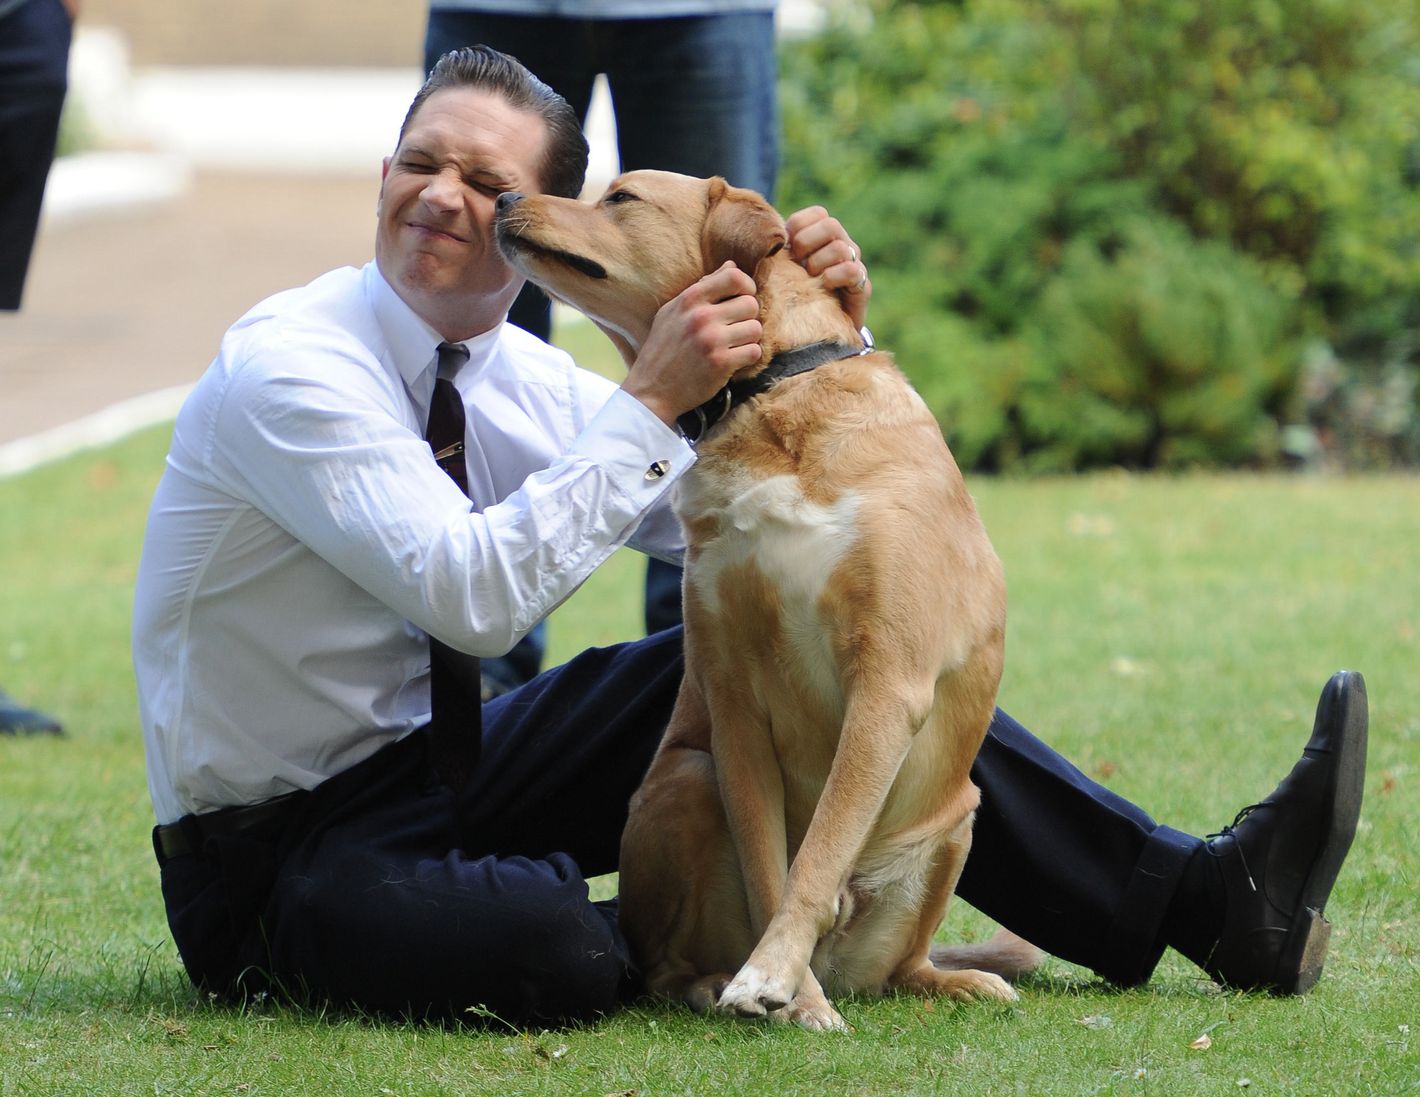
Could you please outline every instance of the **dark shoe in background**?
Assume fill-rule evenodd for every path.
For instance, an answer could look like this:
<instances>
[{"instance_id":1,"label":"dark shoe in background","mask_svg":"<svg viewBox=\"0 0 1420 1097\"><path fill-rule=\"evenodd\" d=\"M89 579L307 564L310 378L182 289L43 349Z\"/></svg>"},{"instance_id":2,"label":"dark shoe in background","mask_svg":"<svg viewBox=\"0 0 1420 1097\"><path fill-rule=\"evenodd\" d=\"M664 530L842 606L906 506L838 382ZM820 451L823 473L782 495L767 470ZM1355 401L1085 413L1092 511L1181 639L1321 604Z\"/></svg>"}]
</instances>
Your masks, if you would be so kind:
<instances>
[{"instance_id":1,"label":"dark shoe in background","mask_svg":"<svg viewBox=\"0 0 1420 1097\"><path fill-rule=\"evenodd\" d=\"M63 733L60 723L53 718L39 711L22 705L0 689L0 734L23 735L43 734L58 735Z\"/></svg>"}]
</instances>

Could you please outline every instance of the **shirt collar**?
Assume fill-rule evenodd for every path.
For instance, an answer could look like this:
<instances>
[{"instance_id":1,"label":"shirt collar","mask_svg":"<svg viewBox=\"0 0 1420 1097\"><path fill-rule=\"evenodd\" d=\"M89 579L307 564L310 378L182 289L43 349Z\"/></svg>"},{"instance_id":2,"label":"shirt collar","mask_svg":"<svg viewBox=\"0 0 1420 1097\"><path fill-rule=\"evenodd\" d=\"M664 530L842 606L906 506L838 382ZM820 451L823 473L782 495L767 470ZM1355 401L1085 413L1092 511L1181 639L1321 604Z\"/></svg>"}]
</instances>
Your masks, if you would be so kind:
<instances>
[{"instance_id":1,"label":"shirt collar","mask_svg":"<svg viewBox=\"0 0 1420 1097\"><path fill-rule=\"evenodd\" d=\"M438 345L445 340L412 310L385 280L374 259L364 267L368 299L385 339L390 360L411 393L432 387ZM471 352L469 358L457 376L462 379L474 377L491 358L503 327L502 323L461 343Z\"/></svg>"}]
</instances>

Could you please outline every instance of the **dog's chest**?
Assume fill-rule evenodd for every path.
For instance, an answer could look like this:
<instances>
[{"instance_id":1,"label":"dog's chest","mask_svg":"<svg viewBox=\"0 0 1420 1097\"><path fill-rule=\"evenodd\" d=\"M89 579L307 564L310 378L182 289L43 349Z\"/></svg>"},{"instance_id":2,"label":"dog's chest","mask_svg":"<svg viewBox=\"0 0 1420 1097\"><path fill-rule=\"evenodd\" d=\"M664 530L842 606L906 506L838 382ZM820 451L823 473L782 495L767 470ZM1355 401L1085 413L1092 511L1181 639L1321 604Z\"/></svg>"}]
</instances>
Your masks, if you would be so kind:
<instances>
[{"instance_id":1,"label":"dog's chest","mask_svg":"<svg viewBox=\"0 0 1420 1097\"><path fill-rule=\"evenodd\" d=\"M860 499L849 491L828 502L809 499L795 475L756 476L731 462L711 462L696 467L681 483L676 508L686 526L690 547L686 579L702 612L715 619L716 632L740 637L748 654L765 625L770 625L778 664L792 663L797 677L821 696L838 694L837 678L822 613L823 595L832 577L859 539Z\"/></svg>"},{"instance_id":2,"label":"dog's chest","mask_svg":"<svg viewBox=\"0 0 1420 1097\"><path fill-rule=\"evenodd\" d=\"M723 465L713 469L696 468L684 480L675 506L690 533L693 562L690 581L711 614L723 612L725 588L749 568L770 582L780 596L795 602L816 603L829 576L858 538L859 499L852 493L845 493L829 503L807 499L797 478L789 474L759 478L742 469Z\"/></svg>"}]
</instances>

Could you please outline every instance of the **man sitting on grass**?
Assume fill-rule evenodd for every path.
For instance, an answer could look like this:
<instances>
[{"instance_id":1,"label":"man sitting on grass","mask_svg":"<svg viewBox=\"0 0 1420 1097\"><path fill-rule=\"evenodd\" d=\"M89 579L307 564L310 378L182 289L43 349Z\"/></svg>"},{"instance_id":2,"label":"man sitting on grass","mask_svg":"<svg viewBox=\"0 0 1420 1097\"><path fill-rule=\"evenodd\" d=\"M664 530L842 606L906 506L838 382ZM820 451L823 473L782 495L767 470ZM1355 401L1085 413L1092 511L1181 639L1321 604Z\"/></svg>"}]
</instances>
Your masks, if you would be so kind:
<instances>
[{"instance_id":1,"label":"man sitting on grass","mask_svg":"<svg viewBox=\"0 0 1420 1097\"><path fill-rule=\"evenodd\" d=\"M638 988L612 904L589 902L585 877L614 871L627 804L666 725L682 671L680 629L584 655L479 708L476 658L504 653L623 543L674 559L682 546L667 498L696 455L672 425L761 355L753 280L727 266L664 305L644 349L620 386L576 368L565 355L503 321L520 285L491 239L495 198L507 190L578 195L588 152L573 111L511 58L481 47L446 54L414 100L381 180L374 261L266 299L234 325L178 418L166 468L152 505L137 585L133 642L162 886L172 933L193 983L231 997L275 989L303 1000L433 1017L492 1012L515 1024L587 1017L612 1009ZM972 773L983 797L960 895L1040 947L1127 986L1143 982L1170 945L1229 987L1303 993L1322 971L1328 926L1321 914L1357 823L1366 743L1366 695L1359 675L1340 673L1327 685L1305 753L1278 789L1207 841L1169 828L1089 779L1007 716L998 713ZM871 290L852 240L819 208L790 218L791 253L836 290L861 324Z\"/></svg>"}]
</instances>

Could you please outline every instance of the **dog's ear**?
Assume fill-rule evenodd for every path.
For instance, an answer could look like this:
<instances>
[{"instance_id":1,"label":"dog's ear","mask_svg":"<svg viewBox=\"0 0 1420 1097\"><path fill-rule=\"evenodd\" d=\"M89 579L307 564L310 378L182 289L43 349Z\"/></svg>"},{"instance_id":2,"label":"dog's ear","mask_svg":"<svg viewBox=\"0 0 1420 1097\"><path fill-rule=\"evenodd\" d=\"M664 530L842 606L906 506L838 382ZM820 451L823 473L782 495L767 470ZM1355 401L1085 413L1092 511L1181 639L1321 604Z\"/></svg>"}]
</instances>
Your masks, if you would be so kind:
<instances>
[{"instance_id":1,"label":"dog's ear","mask_svg":"<svg viewBox=\"0 0 1420 1097\"><path fill-rule=\"evenodd\" d=\"M760 262L783 248L787 242L787 232L781 216L767 201L754 191L730 186L723 178L715 177L709 181L707 217L701 242L706 273L716 270L727 260L732 260L741 269L753 277Z\"/></svg>"}]
</instances>

